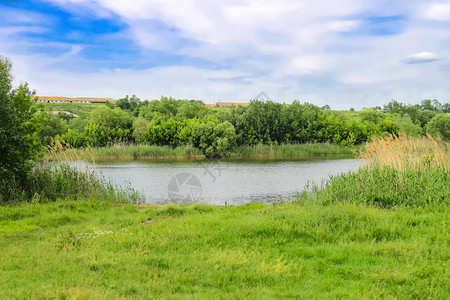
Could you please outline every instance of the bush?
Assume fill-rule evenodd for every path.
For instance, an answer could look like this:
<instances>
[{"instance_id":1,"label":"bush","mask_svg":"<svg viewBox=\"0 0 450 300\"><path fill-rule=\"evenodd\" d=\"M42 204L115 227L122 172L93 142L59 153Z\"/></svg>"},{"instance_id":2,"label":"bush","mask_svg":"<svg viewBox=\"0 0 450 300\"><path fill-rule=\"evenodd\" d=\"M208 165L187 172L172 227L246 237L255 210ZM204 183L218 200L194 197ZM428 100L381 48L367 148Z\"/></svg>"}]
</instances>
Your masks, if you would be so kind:
<instances>
[{"instance_id":1,"label":"bush","mask_svg":"<svg viewBox=\"0 0 450 300\"><path fill-rule=\"evenodd\" d=\"M433 136L434 137L439 137L446 141L450 141L450 115L446 114L439 114L434 117L430 121L427 126L427 133Z\"/></svg>"},{"instance_id":2,"label":"bush","mask_svg":"<svg viewBox=\"0 0 450 300\"><path fill-rule=\"evenodd\" d=\"M215 158L226 157L230 155L233 148L236 144L236 135L234 127L231 123L227 122L217 124L213 122L208 122L206 123L200 123L195 125L192 130L192 135L193 145L198 148L203 152L206 157L211 158Z\"/></svg>"}]
</instances>

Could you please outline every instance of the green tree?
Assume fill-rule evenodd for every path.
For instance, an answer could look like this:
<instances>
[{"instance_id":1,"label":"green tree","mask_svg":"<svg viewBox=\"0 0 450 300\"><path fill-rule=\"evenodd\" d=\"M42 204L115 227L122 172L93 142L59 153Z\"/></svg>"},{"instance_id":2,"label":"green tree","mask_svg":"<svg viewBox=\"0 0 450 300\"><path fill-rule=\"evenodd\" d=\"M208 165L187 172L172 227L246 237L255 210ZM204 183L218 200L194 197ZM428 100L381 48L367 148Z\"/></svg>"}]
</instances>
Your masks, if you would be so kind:
<instances>
[{"instance_id":1,"label":"green tree","mask_svg":"<svg viewBox=\"0 0 450 300\"><path fill-rule=\"evenodd\" d=\"M124 143L132 141L132 118L129 112L124 111L119 108L112 109L105 106L94 109L91 113L90 118L90 123L85 128L85 136L89 145L94 146L106 146L106 145L119 142Z\"/></svg>"},{"instance_id":2,"label":"green tree","mask_svg":"<svg viewBox=\"0 0 450 300\"><path fill-rule=\"evenodd\" d=\"M425 99L421 101L421 109L424 110L435 110L435 107L433 105L433 101L430 99Z\"/></svg>"},{"instance_id":3,"label":"green tree","mask_svg":"<svg viewBox=\"0 0 450 300\"><path fill-rule=\"evenodd\" d=\"M444 103L442 106L442 109L444 113L450 113L450 103L446 102L448 103Z\"/></svg>"},{"instance_id":4,"label":"green tree","mask_svg":"<svg viewBox=\"0 0 450 300\"><path fill-rule=\"evenodd\" d=\"M385 118L382 112L379 112L375 110L371 109L364 109L360 111L359 110L358 114L360 121L364 123L365 122L370 122L374 124L378 124L380 122Z\"/></svg>"},{"instance_id":5,"label":"green tree","mask_svg":"<svg viewBox=\"0 0 450 300\"><path fill-rule=\"evenodd\" d=\"M35 133L37 140L44 146L50 145L53 139L58 135L64 134L67 130L67 122L58 115L55 115L50 111L43 109L36 113L34 117L36 121L37 126L37 130Z\"/></svg>"},{"instance_id":6,"label":"green tree","mask_svg":"<svg viewBox=\"0 0 450 300\"><path fill-rule=\"evenodd\" d=\"M399 127L397 123L391 120L387 119L385 119L377 125L378 128L378 132L383 135L390 134L398 135Z\"/></svg>"},{"instance_id":7,"label":"green tree","mask_svg":"<svg viewBox=\"0 0 450 300\"><path fill-rule=\"evenodd\" d=\"M448 141L450 140L450 115L446 114L438 114L428 123L427 128L427 133L428 133L434 137L441 137L443 140Z\"/></svg>"},{"instance_id":8,"label":"green tree","mask_svg":"<svg viewBox=\"0 0 450 300\"><path fill-rule=\"evenodd\" d=\"M33 118L34 113L31 97L33 93L29 88L27 83L21 83L18 88L13 88L12 84L11 63L7 58L0 56L0 154L0 180L5 182L14 181L24 184L28 173L31 168L31 160L35 157L38 147L33 135L36 129Z\"/></svg>"},{"instance_id":9,"label":"green tree","mask_svg":"<svg viewBox=\"0 0 450 300\"><path fill-rule=\"evenodd\" d=\"M198 101L192 100L190 101L186 101L182 102L178 108L177 113L177 117L182 120L185 119L201 118L207 114L207 109L202 101Z\"/></svg>"},{"instance_id":10,"label":"green tree","mask_svg":"<svg viewBox=\"0 0 450 300\"><path fill-rule=\"evenodd\" d=\"M68 132L64 134L60 137L57 137L57 140L59 140L75 148L79 148L87 146L87 141L85 136L77 131L76 130L68 129Z\"/></svg>"},{"instance_id":11,"label":"green tree","mask_svg":"<svg viewBox=\"0 0 450 300\"><path fill-rule=\"evenodd\" d=\"M384 105L383 110L386 112L394 114L396 113L400 113L402 114L406 112L407 108L408 107L404 104L393 99L388 103L389 104Z\"/></svg>"},{"instance_id":12,"label":"green tree","mask_svg":"<svg viewBox=\"0 0 450 300\"><path fill-rule=\"evenodd\" d=\"M177 121L173 117L166 120L160 117L156 117L148 126L146 131L143 136L143 140L148 143L161 146L166 145L173 147L176 147L180 145L179 132L183 126L182 122Z\"/></svg>"},{"instance_id":13,"label":"green tree","mask_svg":"<svg viewBox=\"0 0 450 300\"><path fill-rule=\"evenodd\" d=\"M403 117L399 117L397 120L397 124L399 125L399 131L411 136L418 136L422 134L423 132L422 128L420 126L413 123L410 116L406 113Z\"/></svg>"},{"instance_id":14,"label":"green tree","mask_svg":"<svg viewBox=\"0 0 450 300\"><path fill-rule=\"evenodd\" d=\"M196 124L192 129L192 135L193 145L201 150L207 158L215 158L226 157L230 155L232 149L236 144L236 135L234 126L228 122L220 123L218 124L209 120L208 122Z\"/></svg>"},{"instance_id":15,"label":"green tree","mask_svg":"<svg viewBox=\"0 0 450 300\"><path fill-rule=\"evenodd\" d=\"M144 139L143 137L147 129L147 127L149 123L146 119L139 117L135 119L133 123L133 138L134 138L136 142L140 143L144 141Z\"/></svg>"}]
</instances>

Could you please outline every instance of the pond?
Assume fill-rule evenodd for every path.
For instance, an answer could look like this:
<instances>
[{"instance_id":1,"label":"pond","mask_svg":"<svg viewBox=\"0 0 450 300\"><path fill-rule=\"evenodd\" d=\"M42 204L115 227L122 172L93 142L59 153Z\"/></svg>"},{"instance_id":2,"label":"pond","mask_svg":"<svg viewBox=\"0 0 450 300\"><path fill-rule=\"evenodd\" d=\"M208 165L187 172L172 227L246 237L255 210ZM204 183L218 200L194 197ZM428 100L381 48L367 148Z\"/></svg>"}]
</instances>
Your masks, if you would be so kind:
<instances>
[{"instance_id":1,"label":"pond","mask_svg":"<svg viewBox=\"0 0 450 300\"><path fill-rule=\"evenodd\" d=\"M144 195L148 204L180 203L188 203L197 202L218 205L241 205L252 202L263 203L270 203L294 198L298 193L302 191L308 182L319 183L332 175L355 170L361 165L361 161L354 159L317 159L313 160L281 161L266 160L254 161L209 161L205 160L197 161L148 161L144 160L128 161L103 161L97 162L97 171L119 186L130 186Z\"/></svg>"}]
</instances>

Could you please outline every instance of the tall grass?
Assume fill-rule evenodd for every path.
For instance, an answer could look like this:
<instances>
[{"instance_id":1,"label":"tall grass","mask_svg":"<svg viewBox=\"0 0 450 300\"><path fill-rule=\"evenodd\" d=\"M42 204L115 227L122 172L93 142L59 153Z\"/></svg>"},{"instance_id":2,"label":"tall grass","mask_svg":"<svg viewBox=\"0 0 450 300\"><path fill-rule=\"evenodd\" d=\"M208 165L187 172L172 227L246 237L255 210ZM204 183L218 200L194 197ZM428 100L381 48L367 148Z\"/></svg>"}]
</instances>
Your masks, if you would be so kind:
<instances>
[{"instance_id":1,"label":"tall grass","mask_svg":"<svg viewBox=\"0 0 450 300\"><path fill-rule=\"evenodd\" d=\"M298 196L298 201L313 200L326 204L340 202L345 202L367 204L385 208L396 206L423 207L430 205L448 205L450 200L449 151L449 144L429 137L417 138L409 138L405 135L400 137L376 138L366 145L365 150L360 152L359 157L368 161L359 171L330 177L319 185L309 184L309 189Z\"/></svg>"},{"instance_id":2,"label":"tall grass","mask_svg":"<svg viewBox=\"0 0 450 300\"><path fill-rule=\"evenodd\" d=\"M332 156L352 156L353 152L352 149L338 145L327 143L315 143L299 144L273 145L265 145L260 143L260 144L249 146L242 146L235 148L231 155L232 158L272 157L284 157L288 158L290 157L294 158L305 157Z\"/></svg>"},{"instance_id":3,"label":"tall grass","mask_svg":"<svg viewBox=\"0 0 450 300\"><path fill-rule=\"evenodd\" d=\"M166 146L144 145L134 145L116 144L111 146L105 147L76 149L57 141L48 147L48 152L43 157L43 161L72 161L81 159L92 162L96 159L141 159L180 158L190 159L195 158L206 158L200 150L190 145L173 148ZM354 155L352 149L337 145L325 143L305 144L269 145L260 144L249 146L240 146L233 149L229 158L241 159L250 158L290 158L313 157L322 157L326 156L331 157L345 156L349 157Z\"/></svg>"},{"instance_id":4,"label":"tall grass","mask_svg":"<svg viewBox=\"0 0 450 300\"><path fill-rule=\"evenodd\" d=\"M73 168L66 163L51 164L37 164L28 175L28 178L25 185L12 181L4 181L0 180L0 204L13 204L25 202L30 202L35 204L42 203L51 202L59 200L83 200L98 199L107 200L113 203L140 203L144 202L143 196L130 187L120 188L105 179L98 177L95 170Z\"/></svg>"},{"instance_id":5,"label":"tall grass","mask_svg":"<svg viewBox=\"0 0 450 300\"><path fill-rule=\"evenodd\" d=\"M408 170L423 171L428 171L431 169L440 169L444 171L449 171L449 160L450 152L449 143L439 139L437 140L430 136L419 138L411 138L404 134L399 137L373 138L371 143L367 144L364 151L359 152L359 157L370 161L370 167L375 167L382 168L389 167L401 172Z\"/></svg>"},{"instance_id":6,"label":"tall grass","mask_svg":"<svg viewBox=\"0 0 450 300\"><path fill-rule=\"evenodd\" d=\"M11 204L25 202L40 203L61 200L87 200L95 198L99 198L114 203L140 203L144 201L143 196L130 187L123 188L114 185L110 182L98 176L96 169L94 157L90 148L80 150L74 149L57 141L47 148L54 162L50 164L46 158L43 162L37 162L29 174L25 182L19 183L13 179L8 181L0 179L0 204ZM71 167L67 162L69 161L79 161L78 167Z\"/></svg>"},{"instance_id":7,"label":"tall grass","mask_svg":"<svg viewBox=\"0 0 450 300\"><path fill-rule=\"evenodd\" d=\"M90 147L78 149L73 148L68 145L61 144L58 140L48 147L48 152L43 157L43 161L70 161L83 160L93 162L97 159L136 159L140 158L147 159L172 158L204 158L204 156L200 150L190 145L173 148L166 146L144 145L134 145L116 144L106 147Z\"/></svg>"}]
</instances>

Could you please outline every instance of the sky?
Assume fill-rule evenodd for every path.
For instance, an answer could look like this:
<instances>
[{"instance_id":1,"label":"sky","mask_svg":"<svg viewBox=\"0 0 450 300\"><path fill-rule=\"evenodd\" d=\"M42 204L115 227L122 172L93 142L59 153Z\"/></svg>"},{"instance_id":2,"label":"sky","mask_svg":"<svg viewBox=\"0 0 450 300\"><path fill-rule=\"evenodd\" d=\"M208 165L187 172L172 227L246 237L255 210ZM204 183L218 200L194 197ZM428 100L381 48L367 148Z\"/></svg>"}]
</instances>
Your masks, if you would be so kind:
<instances>
[{"instance_id":1,"label":"sky","mask_svg":"<svg viewBox=\"0 0 450 300\"><path fill-rule=\"evenodd\" d=\"M450 101L450 1L416 0L221 0L0 0L0 53L12 61L16 83L26 81L41 96L96 97L121 98L133 94L142 99L159 99L162 95L179 99L198 99L208 103L219 101L247 102L263 91L274 101L290 103L295 100L312 103L321 106L328 104L334 109L343 109L381 106L393 99L406 103L419 103L424 99L438 99L441 103Z\"/></svg>"}]
</instances>

